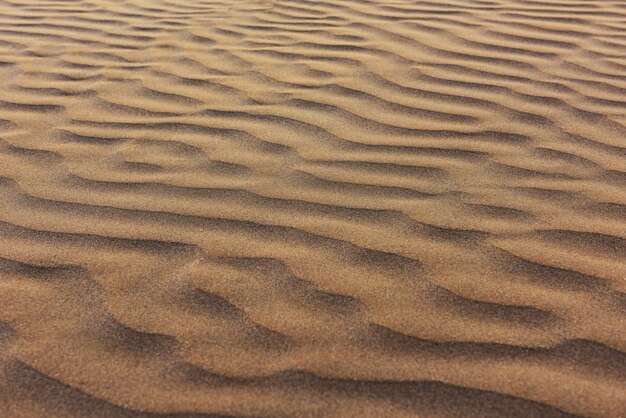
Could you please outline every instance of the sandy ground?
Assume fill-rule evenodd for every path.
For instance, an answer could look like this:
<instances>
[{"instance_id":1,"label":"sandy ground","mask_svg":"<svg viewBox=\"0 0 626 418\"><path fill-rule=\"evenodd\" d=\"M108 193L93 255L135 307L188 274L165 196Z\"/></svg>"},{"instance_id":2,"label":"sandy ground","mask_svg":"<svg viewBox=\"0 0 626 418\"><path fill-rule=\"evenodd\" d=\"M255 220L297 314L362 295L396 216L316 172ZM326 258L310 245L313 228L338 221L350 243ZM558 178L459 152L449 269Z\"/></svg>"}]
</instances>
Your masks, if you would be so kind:
<instances>
[{"instance_id":1,"label":"sandy ground","mask_svg":"<svg viewBox=\"0 0 626 418\"><path fill-rule=\"evenodd\" d=\"M559 417L563 416L626 417L626 2L597 0L431 0L0 0L0 417Z\"/></svg>"}]
</instances>

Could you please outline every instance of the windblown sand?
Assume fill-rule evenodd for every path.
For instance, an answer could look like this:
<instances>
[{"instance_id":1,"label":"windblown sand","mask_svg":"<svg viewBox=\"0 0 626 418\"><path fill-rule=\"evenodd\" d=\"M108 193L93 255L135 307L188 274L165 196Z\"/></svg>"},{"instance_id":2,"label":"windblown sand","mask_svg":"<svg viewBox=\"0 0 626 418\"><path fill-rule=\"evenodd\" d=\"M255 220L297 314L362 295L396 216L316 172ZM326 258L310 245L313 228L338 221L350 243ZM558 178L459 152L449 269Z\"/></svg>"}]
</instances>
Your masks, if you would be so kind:
<instances>
[{"instance_id":1,"label":"windblown sand","mask_svg":"<svg viewBox=\"0 0 626 418\"><path fill-rule=\"evenodd\" d=\"M0 0L0 417L495 417L626 416L626 2L602 0L430 0Z\"/></svg>"}]
</instances>

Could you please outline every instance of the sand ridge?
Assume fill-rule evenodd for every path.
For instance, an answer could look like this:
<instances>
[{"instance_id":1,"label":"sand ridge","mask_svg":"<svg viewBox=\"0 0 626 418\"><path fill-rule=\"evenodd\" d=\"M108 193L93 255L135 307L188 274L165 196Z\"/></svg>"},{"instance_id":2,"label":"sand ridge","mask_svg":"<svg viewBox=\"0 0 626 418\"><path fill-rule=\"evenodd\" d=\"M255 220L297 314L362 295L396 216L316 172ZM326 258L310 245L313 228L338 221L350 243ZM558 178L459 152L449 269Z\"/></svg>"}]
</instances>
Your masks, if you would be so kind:
<instances>
[{"instance_id":1,"label":"sand ridge","mask_svg":"<svg viewBox=\"0 0 626 418\"><path fill-rule=\"evenodd\" d=\"M546 0L422 1L396 0L0 0L0 415L16 417L453 417L626 416L626 5L619 1Z\"/></svg>"}]
</instances>

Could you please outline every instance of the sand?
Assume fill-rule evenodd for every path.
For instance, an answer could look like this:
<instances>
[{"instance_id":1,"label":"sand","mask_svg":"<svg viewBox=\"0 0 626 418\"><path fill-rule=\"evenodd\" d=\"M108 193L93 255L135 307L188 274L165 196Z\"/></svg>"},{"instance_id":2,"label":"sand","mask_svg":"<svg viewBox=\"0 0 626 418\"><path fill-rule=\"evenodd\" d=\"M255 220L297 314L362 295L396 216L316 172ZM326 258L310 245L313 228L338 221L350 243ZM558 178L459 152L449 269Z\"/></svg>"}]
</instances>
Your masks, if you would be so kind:
<instances>
[{"instance_id":1,"label":"sand","mask_svg":"<svg viewBox=\"0 0 626 418\"><path fill-rule=\"evenodd\" d=\"M0 417L626 417L626 3L606 0L432 0L0 0Z\"/></svg>"}]
</instances>

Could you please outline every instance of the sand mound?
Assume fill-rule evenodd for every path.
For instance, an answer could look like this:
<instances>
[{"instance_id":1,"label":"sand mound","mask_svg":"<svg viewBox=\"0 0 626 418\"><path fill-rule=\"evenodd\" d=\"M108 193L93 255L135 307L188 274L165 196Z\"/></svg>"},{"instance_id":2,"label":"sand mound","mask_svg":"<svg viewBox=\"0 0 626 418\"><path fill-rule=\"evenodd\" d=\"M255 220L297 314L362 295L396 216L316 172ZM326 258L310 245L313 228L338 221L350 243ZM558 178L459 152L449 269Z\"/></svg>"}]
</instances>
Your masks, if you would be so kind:
<instances>
[{"instance_id":1,"label":"sand mound","mask_svg":"<svg viewBox=\"0 0 626 418\"><path fill-rule=\"evenodd\" d=\"M626 416L626 7L619 1L547 0L437 1L329 0L0 0L0 415L10 417L197 417L234 416L311 417Z\"/></svg>"}]
</instances>

